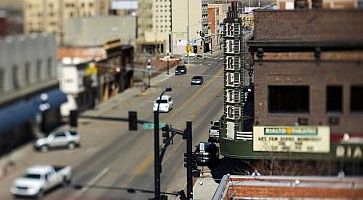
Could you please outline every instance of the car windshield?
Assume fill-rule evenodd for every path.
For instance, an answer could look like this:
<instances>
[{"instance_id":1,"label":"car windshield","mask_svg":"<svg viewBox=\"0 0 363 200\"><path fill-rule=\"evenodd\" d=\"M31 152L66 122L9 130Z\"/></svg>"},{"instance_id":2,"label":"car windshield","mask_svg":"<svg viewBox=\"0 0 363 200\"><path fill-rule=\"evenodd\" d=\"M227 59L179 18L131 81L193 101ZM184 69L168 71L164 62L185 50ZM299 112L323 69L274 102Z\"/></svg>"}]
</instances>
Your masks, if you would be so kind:
<instances>
[{"instance_id":1,"label":"car windshield","mask_svg":"<svg viewBox=\"0 0 363 200\"><path fill-rule=\"evenodd\" d=\"M23 175L23 178L34 179L40 179L41 178L40 174L35 174L30 173Z\"/></svg>"},{"instance_id":2,"label":"car windshield","mask_svg":"<svg viewBox=\"0 0 363 200\"><path fill-rule=\"evenodd\" d=\"M157 100L156 103L167 103L167 100L161 99L163 100Z\"/></svg>"},{"instance_id":3,"label":"car windshield","mask_svg":"<svg viewBox=\"0 0 363 200\"><path fill-rule=\"evenodd\" d=\"M209 129L215 130L219 130L219 127L217 126L213 126Z\"/></svg>"},{"instance_id":4,"label":"car windshield","mask_svg":"<svg viewBox=\"0 0 363 200\"><path fill-rule=\"evenodd\" d=\"M198 80L202 78L201 76L195 76L191 79L196 80Z\"/></svg>"}]
</instances>

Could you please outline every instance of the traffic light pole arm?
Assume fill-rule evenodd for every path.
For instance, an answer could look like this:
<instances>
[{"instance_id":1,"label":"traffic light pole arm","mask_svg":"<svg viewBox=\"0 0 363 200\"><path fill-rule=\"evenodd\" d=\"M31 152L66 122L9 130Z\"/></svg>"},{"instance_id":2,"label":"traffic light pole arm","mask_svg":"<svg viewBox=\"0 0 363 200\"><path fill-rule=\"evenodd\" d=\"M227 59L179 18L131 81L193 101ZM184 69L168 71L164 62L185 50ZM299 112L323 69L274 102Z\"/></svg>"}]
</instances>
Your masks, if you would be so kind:
<instances>
[{"instance_id":1,"label":"traffic light pole arm","mask_svg":"<svg viewBox=\"0 0 363 200\"><path fill-rule=\"evenodd\" d=\"M169 131L172 133L170 137L166 140L165 144L161 147L159 154L159 159L161 164L162 163L163 157L165 153L167 148L170 144L170 143L173 139L176 134L183 135L184 137L184 131L172 128L169 127Z\"/></svg>"}]
</instances>

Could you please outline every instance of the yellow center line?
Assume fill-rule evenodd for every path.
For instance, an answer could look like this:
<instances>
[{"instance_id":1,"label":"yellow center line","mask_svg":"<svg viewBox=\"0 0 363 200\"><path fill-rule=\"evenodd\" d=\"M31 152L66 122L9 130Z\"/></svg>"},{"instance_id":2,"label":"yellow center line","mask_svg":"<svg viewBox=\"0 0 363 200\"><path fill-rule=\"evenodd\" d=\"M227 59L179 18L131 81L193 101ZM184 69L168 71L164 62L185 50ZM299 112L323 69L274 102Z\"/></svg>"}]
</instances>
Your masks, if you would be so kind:
<instances>
[{"instance_id":1,"label":"yellow center line","mask_svg":"<svg viewBox=\"0 0 363 200\"><path fill-rule=\"evenodd\" d=\"M123 185L128 185L135 177L143 174L147 168L148 168L153 164L154 158L154 153L150 154L149 154L145 160L143 160L141 164L131 172L129 177L123 182ZM201 86L196 92L192 94L192 96L182 103L180 107L169 115L168 114L168 118L171 118L177 115L178 111L184 109L184 106L188 105L194 101L201 93L201 91L205 90ZM205 87L209 86L215 79L220 78L219 76L212 76L212 80L211 78L205 85ZM150 135L146 134L140 137L150 137ZM220 73L220 71L224 68L222 68L216 73Z\"/></svg>"}]
</instances>

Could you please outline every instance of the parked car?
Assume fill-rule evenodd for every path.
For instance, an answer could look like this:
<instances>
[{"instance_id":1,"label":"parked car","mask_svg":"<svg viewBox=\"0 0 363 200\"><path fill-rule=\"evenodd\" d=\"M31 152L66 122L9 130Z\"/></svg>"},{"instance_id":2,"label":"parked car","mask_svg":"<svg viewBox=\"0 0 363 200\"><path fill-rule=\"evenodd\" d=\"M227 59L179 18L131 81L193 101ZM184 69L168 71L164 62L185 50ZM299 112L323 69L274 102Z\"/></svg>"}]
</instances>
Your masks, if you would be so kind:
<instances>
[{"instance_id":1,"label":"parked car","mask_svg":"<svg viewBox=\"0 0 363 200\"><path fill-rule=\"evenodd\" d=\"M154 103L153 107L153 111L157 111L158 107L158 103L159 105L159 112L168 112L172 109L173 105L173 100L171 96L167 95L163 95L163 96L157 98L157 99Z\"/></svg>"},{"instance_id":2,"label":"parked car","mask_svg":"<svg viewBox=\"0 0 363 200\"><path fill-rule=\"evenodd\" d=\"M175 75L187 74L187 69L185 65L178 65L175 70Z\"/></svg>"},{"instance_id":3,"label":"parked car","mask_svg":"<svg viewBox=\"0 0 363 200\"><path fill-rule=\"evenodd\" d=\"M191 81L191 85L202 85L203 83L203 77L201 76L193 76Z\"/></svg>"},{"instance_id":4,"label":"parked car","mask_svg":"<svg viewBox=\"0 0 363 200\"><path fill-rule=\"evenodd\" d=\"M72 174L72 170L70 166L62 166L40 165L36 165L27 169L22 177L16 179L10 189L10 191L15 197L19 196L34 197L39 198L43 197L44 193L55 187L59 185L69 184L71 182Z\"/></svg>"},{"instance_id":5,"label":"parked car","mask_svg":"<svg viewBox=\"0 0 363 200\"><path fill-rule=\"evenodd\" d=\"M47 152L50 148L64 148L73 149L78 146L80 145L80 136L78 132L73 130L62 130L60 131L56 131L51 133L46 137L37 139L33 144L34 148L43 152Z\"/></svg>"},{"instance_id":6,"label":"parked car","mask_svg":"<svg viewBox=\"0 0 363 200\"><path fill-rule=\"evenodd\" d=\"M218 161L219 157L219 149L215 143L209 142L200 142L196 147L196 148L194 152L194 156L196 160L197 165L199 166L212 165L216 163Z\"/></svg>"},{"instance_id":7,"label":"parked car","mask_svg":"<svg viewBox=\"0 0 363 200\"><path fill-rule=\"evenodd\" d=\"M209 130L209 136L208 141L211 142L217 142L218 144L219 140L219 121L211 121L211 126Z\"/></svg>"}]
</instances>

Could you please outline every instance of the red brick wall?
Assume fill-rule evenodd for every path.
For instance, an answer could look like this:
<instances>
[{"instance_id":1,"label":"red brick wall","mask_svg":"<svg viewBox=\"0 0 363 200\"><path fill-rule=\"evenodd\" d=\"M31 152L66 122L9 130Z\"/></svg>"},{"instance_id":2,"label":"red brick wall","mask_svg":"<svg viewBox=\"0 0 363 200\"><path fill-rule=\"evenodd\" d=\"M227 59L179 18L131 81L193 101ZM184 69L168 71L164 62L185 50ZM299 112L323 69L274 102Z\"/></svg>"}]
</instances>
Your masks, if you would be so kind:
<instances>
[{"instance_id":1,"label":"red brick wall","mask_svg":"<svg viewBox=\"0 0 363 200\"><path fill-rule=\"evenodd\" d=\"M327 125L329 116L326 112L326 85L341 85L343 88L343 113L338 115L340 119L340 124L336 126L331 126L331 133L342 133L346 132L353 133L363 133L363 115L355 114L350 114L350 86L356 84L363 85L363 65L362 61L338 62L322 62L318 65L313 61L281 61L276 60L272 61L264 61L262 65L255 63L255 121L262 125L294 125L298 117L307 117L309 125ZM298 114L274 114L268 113L268 85L309 85L310 97L310 113Z\"/></svg>"},{"instance_id":2,"label":"red brick wall","mask_svg":"<svg viewBox=\"0 0 363 200\"><path fill-rule=\"evenodd\" d=\"M339 40L362 41L363 37L363 12L359 10L291 10L269 11L261 11L257 10L254 15L255 31L255 40L288 40L311 41L324 41Z\"/></svg>"},{"instance_id":3,"label":"red brick wall","mask_svg":"<svg viewBox=\"0 0 363 200\"><path fill-rule=\"evenodd\" d=\"M348 199L357 199L363 197L363 189L331 189L320 187L314 187L316 188L311 187L307 188L297 187L282 187L260 186L229 186L227 194L224 199L227 200L231 199L231 197L241 197L274 198L326 198L343 199L341 198Z\"/></svg>"}]
</instances>

